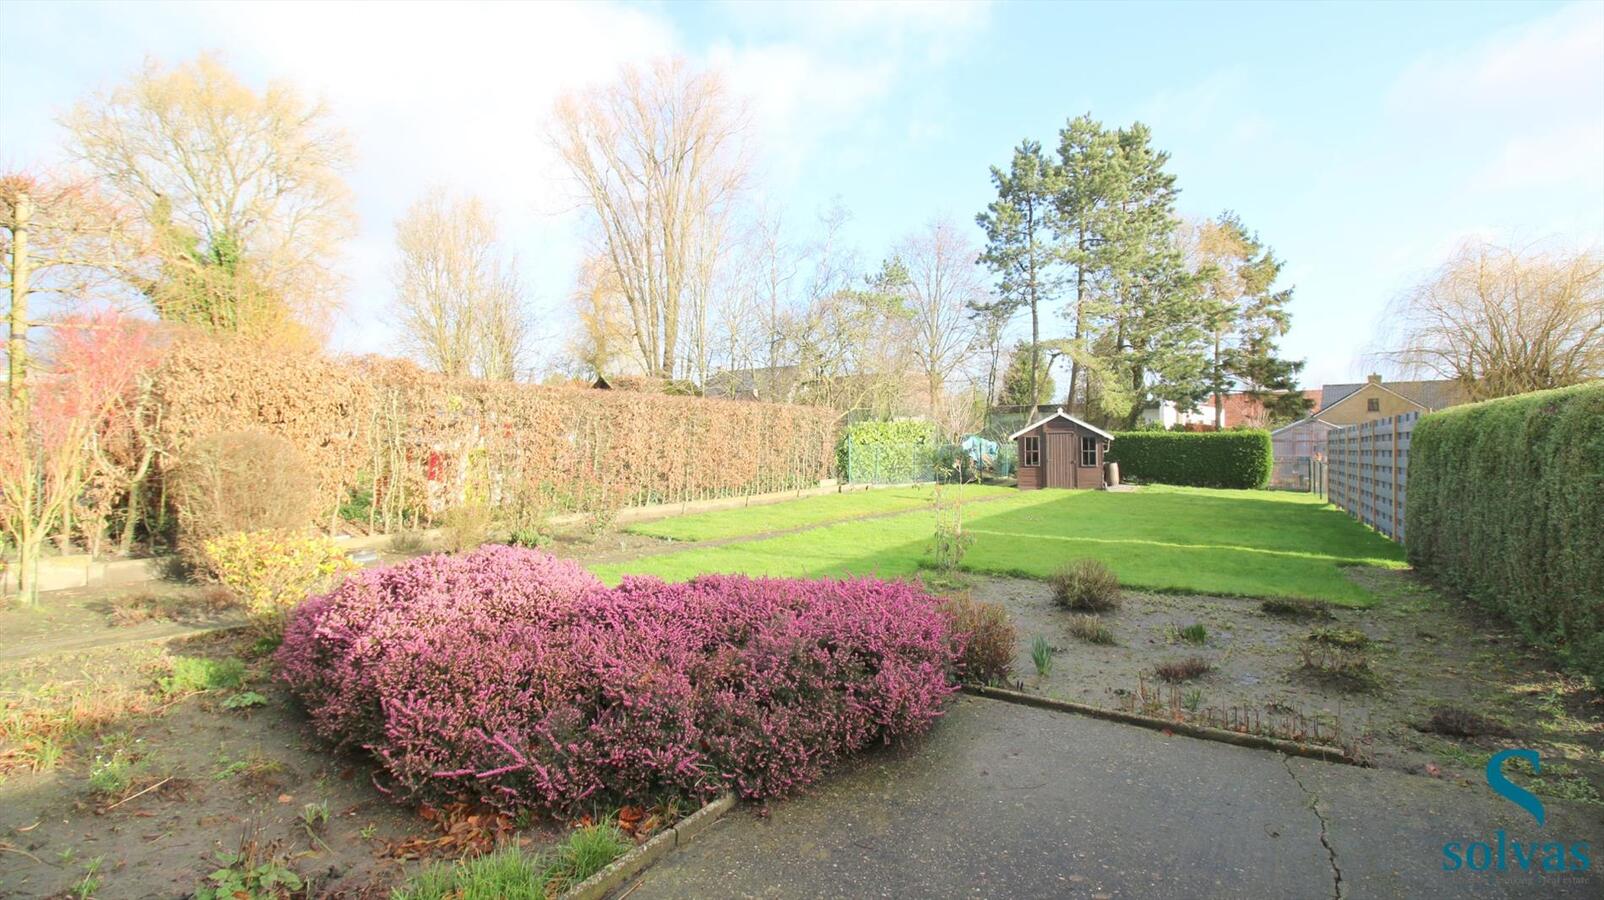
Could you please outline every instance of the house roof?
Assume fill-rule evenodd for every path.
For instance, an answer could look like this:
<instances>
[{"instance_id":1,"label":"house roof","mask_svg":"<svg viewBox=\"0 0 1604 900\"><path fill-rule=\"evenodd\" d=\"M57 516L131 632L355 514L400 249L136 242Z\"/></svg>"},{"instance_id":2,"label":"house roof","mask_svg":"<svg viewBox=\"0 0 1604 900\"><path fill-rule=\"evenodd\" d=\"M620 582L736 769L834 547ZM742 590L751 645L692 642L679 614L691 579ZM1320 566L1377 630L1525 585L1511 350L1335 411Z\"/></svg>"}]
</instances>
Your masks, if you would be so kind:
<instances>
[{"instance_id":1,"label":"house roof","mask_svg":"<svg viewBox=\"0 0 1604 900\"><path fill-rule=\"evenodd\" d=\"M1029 425L1009 436L1008 440L1014 440L1026 433L1054 419L1061 418L1069 421L1081 427L1109 440L1113 440L1115 436L1071 415L1060 410Z\"/></svg>"},{"instance_id":2,"label":"house roof","mask_svg":"<svg viewBox=\"0 0 1604 900\"><path fill-rule=\"evenodd\" d=\"M1367 385L1373 383L1382 388L1431 410L1436 410L1468 402L1463 389L1458 383L1450 380L1418 380L1406 381L1365 382L1347 384L1327 384L1322 386L1320 412L1331 408Z\"/></svg>"}]
</instances>

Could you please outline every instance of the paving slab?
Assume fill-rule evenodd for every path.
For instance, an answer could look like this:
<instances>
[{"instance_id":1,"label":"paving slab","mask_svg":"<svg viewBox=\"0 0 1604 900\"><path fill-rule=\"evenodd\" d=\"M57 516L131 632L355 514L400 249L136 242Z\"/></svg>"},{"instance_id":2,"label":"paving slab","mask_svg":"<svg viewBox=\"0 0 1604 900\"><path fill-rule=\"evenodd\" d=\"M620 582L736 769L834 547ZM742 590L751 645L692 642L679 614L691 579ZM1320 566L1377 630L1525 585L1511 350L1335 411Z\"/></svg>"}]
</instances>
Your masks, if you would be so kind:
<instances>
[{"instance_id":1,"label":"paving slab","mask_svg":"<svg viewBox=\"0 0 1604 900\"><path fill-rule=\"evenodd\" d=\"M722 818L694 843L655 865L619 893L635 900L655 898L964 897L1600 897L1604 884L1595 874L1443 871L1445 841L1493 840L1501 828L1510 840L1604 843L1604 816L1600 807L1549 801L1546 826L1483 786L1456 785L1399 773L1305 760L979 698L963 697L926 738L905 747L869 754L805 794L762 809L743 807Z\"/></svg>"}]
</instances>

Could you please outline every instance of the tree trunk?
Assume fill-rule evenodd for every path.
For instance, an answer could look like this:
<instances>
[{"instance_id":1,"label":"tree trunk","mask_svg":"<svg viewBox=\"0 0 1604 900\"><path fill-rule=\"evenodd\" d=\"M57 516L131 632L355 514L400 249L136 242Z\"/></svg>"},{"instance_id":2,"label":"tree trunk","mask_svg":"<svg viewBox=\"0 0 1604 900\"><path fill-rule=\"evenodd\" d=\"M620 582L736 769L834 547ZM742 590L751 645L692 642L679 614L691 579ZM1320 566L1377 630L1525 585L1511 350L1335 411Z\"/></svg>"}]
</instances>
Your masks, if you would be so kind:
<instances>
[{"instance_id":1,"label":"tree trunk","mask_svg":"<svg viewBox=\"0 0 1604 900\"><path fill-rule=\"evenodd\" d=\"M1065 409L1073 414L1078 411L1075 405L1076 394L1081 372L1079 357L1080 343L1083 338L1085 322L1084 302L1085 288L1085 262L1084 255L1086 240L1084 225L1078 229L1077 249L1082 252L1076 267L1076 301L1075 326L1073 336L1077 352L1071 355L1071 365L1069 385L1066 395Z\"/></svg>"},{"instance_id":2,"label":"tree trunk","mask_svg":"<svg viewBox=\"0 0 1604 900\"><path fill-rule=\"evenodd\" d=\"M41 537L35 530L28 528L19 536L17 570L19 603L25 607L37 607L39 603L38 573L42 547Z\"/></svg>"},{"instance_id":3,"label":"tree trunk","mask_svg":"<svg viewBox=\"0 0 1604 900\"><path fill-rule=\"evenodd\" d=\"M1028 288L1031 317L1031 339L1029 365L1030 403L1030 414L1026 424L1036 421L1038 416L1039 384L1037 368L1038 364L1039 336L1039 296L1037 280L1034 203L1030 203L1027 213L1028 250L1027 256L1028 268Z\"/></svg>"},{"instance_id":4,"label":"tree trunk","mask_svg":"<svg viewBox=\"0 0 1604 900\"><path fill-rule=\"evenodd\" d=\"M25 413L28 405L26 369L27 361L28 302L31 261L29 257L29 236L32 207L31 197L24 191L16 196L13 206L13 224L11 230L11 275L8 344L8 392L14 416ZM27 421L21 417L16 421Z\"/></svg>"},{"instance_id":5,"label":"tree trunk","mask_svg":"<svg viewBox=\"0 0 1604 900\"><path fill-rule=\"evenodd\" d=\"M125 559L131 555L136 526L142 512L141 501L144 465L142 464L140 472L130 483L128 491L127 509L119 541L118 554ZM145 461L148 461L150 452L147 448Z\"/></svg>"},{"instance_id":6,"label":"tree trunk","mask_svg":"<svg viewBox=\"0 0 1604 900\"><path fill-rule=\"evenodd\" d=\"M1214 427L1216 431L1223 429L1223 385L1220 354L1221 350L1219 334L1216 330L1214 345L1214 408L1215 414Z\"/></svg>"}]
</instances>

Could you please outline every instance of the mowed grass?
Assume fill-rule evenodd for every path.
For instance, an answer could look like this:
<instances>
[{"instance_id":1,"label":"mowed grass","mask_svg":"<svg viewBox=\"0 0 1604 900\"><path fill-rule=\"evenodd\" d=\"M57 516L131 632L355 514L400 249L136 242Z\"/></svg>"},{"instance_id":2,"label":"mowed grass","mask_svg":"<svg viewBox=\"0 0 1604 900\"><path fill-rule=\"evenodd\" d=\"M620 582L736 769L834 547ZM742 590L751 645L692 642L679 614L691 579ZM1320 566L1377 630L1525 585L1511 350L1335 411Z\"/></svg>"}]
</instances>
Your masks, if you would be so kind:
<instances>
[{"instance_id":1,"label":"mowed grass","mask_svg":"<svg viewBox=\"0 0 1604 900\"><path fill-rule=\"evenodd\" d=\"M640 524L625 529L631 533L680 541L707 541L787 530L850 520L872 515L918 510L932 506L935 488L928 486L872 489L804 498L786 502L701 513ZM971 485L962 488L965 498L980 499L1003 497L1015 493L1014 488ZM947 487L949 493L957 488Z\"/></svg>"},{"instance_id":2,"label":"mowed grass","mask_svg":"<svg viewBox=\"0 0 1604 900\"><path fill-rule=\"evenodd\" d=\"M1126 587L1161 591L1257 597L1301 597L1354 606L1370 605L1375 597L1344 575L1342 568L1355 565L1402 567L1402 548L1308 495L1260 491L1232 491L1148 486L1136 492L1034 491L974 506L966 511L965 526L976 537L963 566L972 572L1042 578L1069 560L1090 556L1110 564ZM909 576L926 564L936 516L929 508L874 520L840 522L772 538L690 550L594 568L609 583L627 574L645 574L680 581L706 572L809 577L850 575Z\"/></svg>"}]
</instances>

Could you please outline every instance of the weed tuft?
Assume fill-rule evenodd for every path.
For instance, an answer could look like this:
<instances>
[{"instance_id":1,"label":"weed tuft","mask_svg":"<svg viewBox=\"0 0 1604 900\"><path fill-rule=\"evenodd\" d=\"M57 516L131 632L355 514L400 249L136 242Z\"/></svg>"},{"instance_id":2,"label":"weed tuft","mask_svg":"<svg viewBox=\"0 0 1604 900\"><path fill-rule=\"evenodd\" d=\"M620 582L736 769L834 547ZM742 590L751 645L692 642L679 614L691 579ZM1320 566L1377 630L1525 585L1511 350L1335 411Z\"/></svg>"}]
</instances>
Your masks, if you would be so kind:
<instances>
[{"instance_id":1,"label":"weed tuft","mask_svg":"<svg viewBox=\"0 0 1604 900\"><path fill-rule=\"evenodd\" d=\"M1068 622L1068 630L1071 635L1088 643L1100 645L1114 645L1116 641L1113 632L1101 618L1095 615L1085 614L1078 614L1071 617Z\"/></svg>"},{"instance_id":2,"label":"weed tuft","mask_svg":"<svg viewBox=\"0 0 1604 900\"><path fill-rule=\"evenodd\" d=\"M245 669L244 662L236 658L214 659L199 657L178 657L172 660L171 672L157 678L158 691L165 697L215 690L231 690L239 688L244 683Z\"/></svg>"},{"instance_id":3,"label":"weed tuft","mask_svg":"<svg viewBox=\"0 0 1604 900\"><path fill-rule=\"evenodd\" d=\"M1155 667L1155 674L1161 680L1174 684L1194 680L1212 671L1214 665L1201 657L1194 656L1162 662Z\"/></svg>"},{"instance_id":4,"label":"weed tuft","mask_svg":"<svg viewBox=\"0 0 1604 900\"><path fill-rule=\"evenodd\" d=\"M1194 623L1181 628L1172 628L1171 642L1183 642L1195 645L1201 645L1207 642L1207 628L1201 624Z\"/></svg>"}]
</instances>

